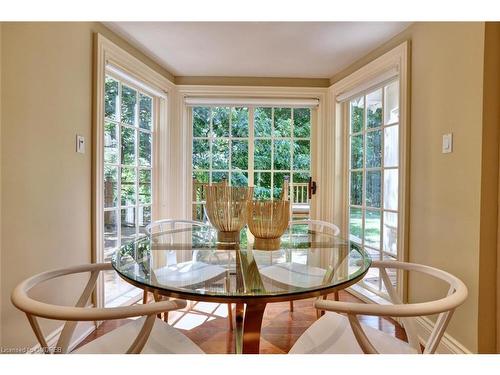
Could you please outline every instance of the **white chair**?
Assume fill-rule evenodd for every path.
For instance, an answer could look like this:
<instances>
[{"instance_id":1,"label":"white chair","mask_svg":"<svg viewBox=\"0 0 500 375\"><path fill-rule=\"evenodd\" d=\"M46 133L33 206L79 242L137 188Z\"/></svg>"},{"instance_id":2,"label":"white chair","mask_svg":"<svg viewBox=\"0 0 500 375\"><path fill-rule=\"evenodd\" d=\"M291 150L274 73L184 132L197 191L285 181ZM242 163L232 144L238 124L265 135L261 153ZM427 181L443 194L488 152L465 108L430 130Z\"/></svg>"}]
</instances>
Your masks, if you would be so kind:
<instances>
[{"instance_id":1,"label":"white chair","mask_svg":"<svg viewBox=\"0 0 500 375\"><path fill-rule=\"evenodd\" d=\"M143 317L124 325L71 352L94 354L106 353L110 354L129 353L164 353L187 354L200 354L204 352L186 336L156 317L158 313L177 309L185 307L185 301L174 300L148 304L109 308L101 308L85 307L95 287L98 276L101 271L112 270L111 263L99 263L78 266L46 272L36 275L20 283L12 292L11 300L14 305L26 314L29 322L44 352L48 346L39 324L37 318L66 321L57 343L55 353L68 353L70 342L78 321L103 321L136 317ZM67 275L71 275L90 271L90 277L81 296L74 307L49 304L30 298L28 294L31 289L43 282Z\"/></svg>"},{"instance_id":2,"label":"white chair","mask_svg":"<svg viewBox=\"0 0 500 375\"><path fill-rule=\"evenodd\" d=\"M325 232L334 236L338 236L340 234L340 230L338 226L332 223L324 221L318 220L305 219L303 220L296 220L290 221L289 226L298 225L307 225L317 231L321 232Z\"/></svg>"},{"instance_id":3,"label":"white chair","mask_svg":"<svg viewBox=\"0 0 500 375\"><path fill-rule=\"evenodd\" d=\"M173 260L166 266L153 270L155 278L166 285L180 287L199 284L205 281L219 279L226 279L225 285L227 288L228 278L228 274L226 269L218 265L197 261L198 250L193 250L192 261L177 263L175 251L172 250ZM167 236L171 233L174 233L176 229L182 229L196 227L200 228L200 234L212 236L214 228L202 222L179 219L163 219L154 222L145 227L146 233L149 235L159 234ZM233 330L232 305L228 303L228 317L230 329ZM143 297L143 303L147 303L148 297L148 292L144 290ZM164 315L165 322L169 319L167 311ZM161 298L155 295L155 301Z\"/></svg>"},{"instance_id":4,"label":"white chair","mask_svg":"<svg viewBox=\"0 0 500 375\"><path fill-rule=\"evenodd\" d=\"M306 281L309 282L311 287L315 285L321 285L326 271L323 268L315 267L305 264L299 264L291 262L288 262L266 267L260 270L261 275L278 282L288 284L294 286L294 277L297 283L295 286L302 287L307 286L303 283ZM305 220L294 220L289 222L289 227L292 231L294 226L302 226L307 225L309 229L321 233L326 233L337 237L340 233L340 229L334 224L328 222L317 220L303 219ZM291 313L294 311L294 305L292 300L289 304ZM339 299L338 292L334 292L335 301ZM319 319L321 312L318 310L317 315ZM307 275L307 280L304 280L304 275ZM327 298L326 294L323 298Z\"/></svg>"},{"instance_id":5,"label":"white chair","mask_svg":"<svg viewBox=\"0 0 500 375\"><path fill-rule=\"evenodd\" d=\"M392 304L383 305L319 300L315 302L315 308L329 311L307 329L290 350L289 354L330 353L341 354L358 353L377 354L375 353L394 354L400 353L407 354L422 353L414 321L415 317L439 314L434 327L425 345L424 354L434 354L445 331L455 309L465 301L467 296L467 289L464 283L454 276L444 271L424 265L392 261L374 261L371 266L378 268ZM387 274L387 268L414 272L426 274L449 284L448 294L443 298L428 302L404 304L403 305ZM408 338L408 343L359 322L358 315L368 315L400 318ZM346 316L338 313L345 313Z\"/></svg>"}]
</instances>

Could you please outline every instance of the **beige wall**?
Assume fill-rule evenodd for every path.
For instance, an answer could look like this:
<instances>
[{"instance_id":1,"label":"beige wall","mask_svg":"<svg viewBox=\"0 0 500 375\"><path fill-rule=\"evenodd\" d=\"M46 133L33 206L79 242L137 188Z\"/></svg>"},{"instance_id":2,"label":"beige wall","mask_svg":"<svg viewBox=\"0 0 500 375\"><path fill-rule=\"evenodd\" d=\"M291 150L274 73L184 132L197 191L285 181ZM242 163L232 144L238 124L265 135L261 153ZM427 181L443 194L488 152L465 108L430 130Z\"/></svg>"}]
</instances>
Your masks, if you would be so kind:
<instances>
[{"instance_id":1,"label":"beige wall","mask_svg":"<svg viewBox=\"0 0 500 375\"><path fill-rule=\"evenodd\" d=\"M10 304L10 291L23 279L42 271L91 261L91 155L93 32L99 31L161 73L167 75L165 71L97 23L3 23L1 37L1 87L3 108L1 115L2 131L1 143L2 177L1 181L2 213L1 270L2 294L1 298L2 337L4 346L32 346L35 340L24 316ZM74 303L81 283L77 279L74 284L57 284L52 286L57 293L52 300L61 303ZM86 136L87 149L84 155L75 152L75 134ZM57 326L52 323L44 323L46 335ZM46 288L39 291L40 295L48 294Z\"/></svg>"},{"instance_id":2,"label":"beige wall","mask_svg":"<svg viewBox=\"0 0 500 375\"><path fill-rule=\"evenodd\" d=\"M486 301L492 296L482 288L487 287L486 280L482 281L480 290L480 256L491 263L496 236L491 230L484 230L488 220L485 210L493 206L496 214L496 201L492 202L491 190L496 191L496 171L492 177L491 172L495 167L490 165L482 173L483 151L483 140L498 141L490 136L495 130L492 125L483 135L483 72L485 23L415 23L406 30L332 78L331 83L336 82L405 40L409 40L411 44L410 173L409 260L442 268L460 277L469 287L469 299L456 312L447 331L470 350L483 352L494 351L491 345L491 335L494 331L494 322L481 317L491 317L493 301ZM444 291L433 283L420 278L410 278L408 291L410 301L419 301L437 296ZM441 134L453 133L454 149L452 154L441 154ZM489 193L482 194L482 186L494 183ZM493 145L483 156L494 154L496 149Z\"/></svg>"},{"instance_id":3,"label":"beige wall","mask_svg":"<svg viewBox=\"0 0 500 375\"><path fill-rule=\"evenodd\" d=\"M2 284L1 270L2 270L1 266L2 264L1 260L2 248L2 235L1 216L2 204L1 206L2 199L1 190L2 192L1 185L2 187L1 180L2 182L1 175L1 164L2 166L1 159L2 161L1 154L1 143L2 136L1 138L2 110L2 86L1 82L2 62L2 29L4 23L0 22L0 303L2 303L2 297L3 293ZM2 337L2 309L0 306L0 348L3 344Z\"/></svg>"}]
</instances>

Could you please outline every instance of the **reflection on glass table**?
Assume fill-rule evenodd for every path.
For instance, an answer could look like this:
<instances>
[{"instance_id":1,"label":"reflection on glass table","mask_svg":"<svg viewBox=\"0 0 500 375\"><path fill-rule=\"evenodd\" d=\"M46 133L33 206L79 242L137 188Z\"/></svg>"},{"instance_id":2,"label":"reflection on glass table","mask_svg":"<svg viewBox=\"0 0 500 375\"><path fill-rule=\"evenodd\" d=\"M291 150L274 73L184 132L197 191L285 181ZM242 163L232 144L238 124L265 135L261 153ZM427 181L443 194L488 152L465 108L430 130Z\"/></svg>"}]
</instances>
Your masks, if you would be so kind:
<instances>
[{"instance_id":1,"label":"reflection on glass table","mask_svg":"<svg viewBox=\"0 0 500 375\"><path fill-rule=\"evenodd\" d=\"M359 246L325 232L315 232L306 225L286 232L281 238L280 249L271 251L254 248L251 234L242 229L240 244L218 243L216 230L207 226L193 226L151 234L121 247L113 259L113 267L125 280L140 288L171 297L200 301L236 304L236 338L237 352L258 353L262 316L267 303L288 301L325 295L344 288L360 280L370 267L370 259Z\"/></svg>"}]
</instances>

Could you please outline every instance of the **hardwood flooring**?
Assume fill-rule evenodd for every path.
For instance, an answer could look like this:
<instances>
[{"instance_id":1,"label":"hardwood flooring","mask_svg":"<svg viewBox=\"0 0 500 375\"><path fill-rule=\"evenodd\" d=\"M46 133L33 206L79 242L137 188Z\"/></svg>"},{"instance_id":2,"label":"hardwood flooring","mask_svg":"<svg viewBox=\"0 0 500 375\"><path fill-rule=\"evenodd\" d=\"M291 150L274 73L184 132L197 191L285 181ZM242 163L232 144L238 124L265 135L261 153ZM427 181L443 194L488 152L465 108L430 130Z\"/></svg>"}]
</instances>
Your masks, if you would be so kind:
<instances>
[{"instance_id":1,"label":"hardwood flooring","mask_svg":"<svg viewBox=\"0 0 500 375\"><path fill-rule=\"evenodd\" d=\"M227 306L213 303L195 302L189 302L186 309L170 312L168 318L169 323L181 331L199 346L207 353L214 354L234 353L234 333L230 330L227 318ZM286 354L300 336L310 325L316 321L316 310L313 305L314 298L294 302L294 312L289 311L289 302L268 304L265 311L262 325L260 347L260 354ZM392 319L367 316L363 316L359 318L363 323L388 333L402 340L407 341L406 335L403 328ZM83 345L130 321L126 320L109 321L104 323L79 345ZM362 302L347 292L341 291L339 297L341 301ZM333 294L328 297L333 299Z\"/></svg>"}]
</instances>

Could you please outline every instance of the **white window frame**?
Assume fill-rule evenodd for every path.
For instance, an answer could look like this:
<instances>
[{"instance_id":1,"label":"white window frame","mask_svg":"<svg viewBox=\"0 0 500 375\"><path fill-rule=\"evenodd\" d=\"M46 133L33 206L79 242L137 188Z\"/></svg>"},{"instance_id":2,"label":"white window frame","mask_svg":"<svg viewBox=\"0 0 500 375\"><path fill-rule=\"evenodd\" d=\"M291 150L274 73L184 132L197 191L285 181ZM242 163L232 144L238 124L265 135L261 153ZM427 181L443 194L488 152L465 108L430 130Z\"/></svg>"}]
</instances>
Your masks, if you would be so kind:
<instances>
[{"instance_id":1,"label":"white window frame","mask_svg":"<svg viewBox=\"0 0 500 375\"><path fill-rule=\"evenodd\" d=\"M196 105L191 108L202 107L208 108L225 107L230 108L229 120L230 136L213 136L213 117L210 118L210 136L206 137L197 137L193 136L191 140L205 140L209 142L210 153L212 153L212 146L211 141L216 139L221 140L227 140L229 143L229 153L230 161L227 169L228 173L228 184L232 185L232 175L233 171L231 163L232 149L232 141L246 141L248 145L248 162L247 169L241 171L248 174L248 186L255 186L255 180L254 173L258 172L271 174L271 200L275 199L274 196L274 173L288 174L290 187L294 187L293 173L308 173L312 177L312 164L311 162L309 170L293 169L294 147L290 148L290 169L279 170L274 168L274 141L289 141L292 147L294 141L309 141L310 155L311 151L313 128L313 123L312 119L315 108L303 107L299 104L295 107L288 104L284 104L275 106L263 105L240 105L236 106L216 105L211 104L209 105ZM267 108L271 109L271 117L272 129L274 131L274 123L275 109L282 108L290 109L291 113L291 125L289 137L275 136L271 130L270 136L255 136L254 131L254 116L256 108ZM260 140L267 140L271 141L271 168L255 170L254 153L255 141ZM232 122L231 109L240 107L248 108L248 135L245 137L234 137L231 132L232 126ZM309 137L296 137L294 134L294 108L309 108L311 125ZM212 172L225 172L226 170L213 169L212 158L208 169L198 170L192 169L192 172L205 172L209 173L209 182L213 183L211 176ZM293 188L289 189L289 199L293 202ZM193 112L191 109L191 128L193 121ZM192 204L195 205L202 203L193 201ZM292 212L292 205L289 210Z\"/></svg>"},{"instance_id":2,"label":"white window frame","mask_svg":"<svg viewBox=\"0 0 500 375\"><path fill-rule=\"evenodd\" d=\"M399 79L400 100L399 105L399 166L398 229L398 260L403 261L408 258L408 218L409 196L408 192L409 186L409 86L408 63L409 45L407 41L398 46L331 86L329 90L329 97L331 105L329 114L334 124L333 131L329 138L335 148L332 156L332 174L335 178L333 201L333 217L335 222L341 223L342 236L347 237L349 229L348 213L349 185L349 135L346 106L344 100L355 96L357 91L360 95L372 87L375 88L388 79L388 72L397 72ZM380 297L357 286L349 288L353 293L366 300L382 302ZM397 279L397 292L406 301L406 281L403 273L399 273Z\"/></svg>"},{"instance_id":3,"label":"white window frame","mask_svg":"<svg viewBox=\"0 0 500 375\"><path fill-rule=\"evenodd\" d=\"M306 102L316 106L311 112L311 176L319 185L318 191L322 190L321 183L323 176L322 171L327 170L323 164L325 161L321 154L323 146L319 141L323 139L326 122L326 113L325 106L328 88L281 87L218 86L186 85L179 85L177 88L179 96L182 100L180 104L180 122L182 126L183 149L181 153L183 159L182 164L182 181L186 184L182 187L183 201L182 213L184 218L190 218L192 210L192 111L193 103L190 102L190 98L203 98L203 102L195 106L244 106L249 108L249 127L253 130L253 112L250 108L267 106L280 107L302 107L301 103ZM324 190L324 195L318 194L310 201L310 214L311 218L321 219L323 200L328 191ZM249 153L253 153L253 145L249 143ZM253 182L253 177L249 176L249 184ZM196 99L197 104L200 99ZM249 162L249 171L251 167Z\"/></svg>"},{"instance_id":4,"label":"white window frame","mask_svg":"<svg viewBox=\"0 0 500 375\"><path fill-rule=\"evenodd\" d=\"M161 214L161 207L167 193L164 189L159 189L160 183L169 172L169 163L165 161L164 156L168 147L168 129L171 120L167 117L167 112L171 106L170 100L166 100L167 95L175 89L174 84L139 60L97 32L94 36L94 104L93 127L93 161L92 184L93 200L92 251L91 258L92 262L102 262L104 255L104 180L103 176L104 162L104 94L106 67L110 65L125 73L133 81L151 88L151 93L157 101L156 106L156 127L152 130L157 136L153 138L152 151L152 197L156 197L151 206L151 220L156 220ZM104 278L100 275L96 288L94 303L97 307L104 307ZM140 87L143 92L144 87Z\"/></svg>"}]
</instances>

